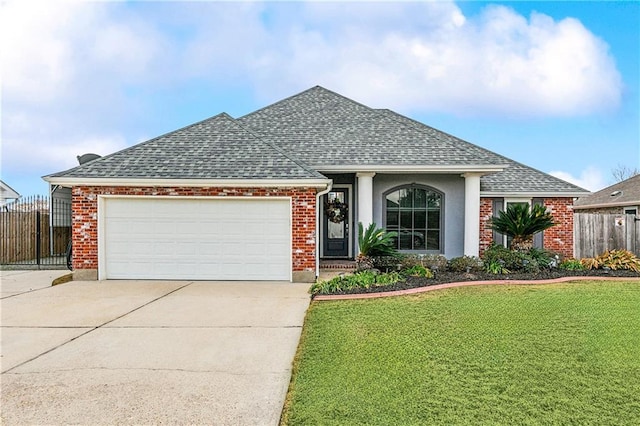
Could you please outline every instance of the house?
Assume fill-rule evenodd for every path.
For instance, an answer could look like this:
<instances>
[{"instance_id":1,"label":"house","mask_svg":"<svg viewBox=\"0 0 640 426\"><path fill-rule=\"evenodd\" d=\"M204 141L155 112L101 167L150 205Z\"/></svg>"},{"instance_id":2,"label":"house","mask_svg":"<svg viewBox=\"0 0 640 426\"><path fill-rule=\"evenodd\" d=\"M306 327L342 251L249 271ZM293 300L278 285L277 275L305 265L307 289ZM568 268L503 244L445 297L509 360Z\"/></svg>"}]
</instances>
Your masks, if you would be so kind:
<instances>
[{"instance_id":1,"label":"house","mask_svg":"<svg viewBox=\"0 0 640 426\"><path fill-rule=\"evenodd\" d=\"M72 229L74 274L80 279L171 279L315 281L321 259L352 258L357 255L357 223L375 224L400 233L396 243L401 251L411 253L439 253L449 258L465 255L477 256L494 241L503 242L503 236L492 233L486 221L512 203L543 204L551 211L558 225L537 236L537 244L571 257L573 248L573 199L589 193L581 188L388 110L371 108L318 86L236 119L224 113L60 173L43 177L49 184L71 188L73 217Z\"/></svg>"},{"instance_id":2,"label":"house","mask_svg":"<svg viewBox=\"0 0 640 426\"><path fill-rule=\"evenodd\" d=\"M4 181L0 180L0 208L4 209L5 206L11 202L15 201L21 197L21 195L7 184Z\"/></svg>"},{"instance_id":3,"label":"house","mask_svg":"<svg viewBox=\"0 0 640 426\"><path fill-rule=\"evenodd\" d=\"M639 174L589 195L578 198L574 204L574 211L582 213L628 214L638 215L640 212L640 174Z\"/></svg>"}]
</instances>

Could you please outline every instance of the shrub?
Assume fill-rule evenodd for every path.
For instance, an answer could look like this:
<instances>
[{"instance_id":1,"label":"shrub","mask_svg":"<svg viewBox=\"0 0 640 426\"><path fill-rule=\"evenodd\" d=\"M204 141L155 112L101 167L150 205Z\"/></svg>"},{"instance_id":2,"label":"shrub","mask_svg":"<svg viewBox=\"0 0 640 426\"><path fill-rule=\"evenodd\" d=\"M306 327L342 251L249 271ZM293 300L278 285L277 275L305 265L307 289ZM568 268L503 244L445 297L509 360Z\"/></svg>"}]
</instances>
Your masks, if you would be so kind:
<instances>
[{"instance_id":1,"label":"shrub","mask_svg":"<svg viewBox=\"0 0 640 426\"><path fill-rule=\"evenodd\" d=\"M584 270L585 268L579 260L571 258L572 259L567 259L563 261L558 265L560 269L576 271L577 270Z\"/></svg>"},{"instance_id":2,"label":"shrub","mask_svg":"<svg viewBox=\"0 0 640 426\"><path fill-rule=\"evenodd\" d=\"M370 257L371 263L373 268L386 272L393 271L397 271L399 266L403 260L398 256L374 256Z\"/></svg>"},{"instance_id":3,"label":"shrub","mask_svg":"<svg viewBox=\"0 0 640 426\"><path fill-rule=\"evenodd\" d=\"M394 232L388 232L381 228L377 228L374 222L365 230L361 221L358 225L358 235L359 253L356 259L356 267L358 271L366 270L376 268L386 270L391 269L385 265L383 260L378 260L376 265L376 258L384 258L388 257L397 258L399 254L393 243L393 239L398 235ZM394 262L397 264L397 260Z\"/></svg>"},{"instance_id":4,"label":"shrub","mask_svg":"<svg viewBox=\"0 0 640 426\"><path fill-rule=\"evenodd\" d=\"M640 272L640 259L631 252L626 250L614 250L616 249L606 251L596 258L587 258L580 260L583 266L588 269L608 268L614 270L631 270L636 272Z\"/></svg>"},{"instance_id":5,"label":"shrub","mask_svg":"<svg viewBox=\"0 0 640 426\"><path fill-rule=\"evenodd\" d=\"M402 255L400 259L401 269L408 269L412 267L417 265L422 266L431 270L436 270L445 271L447 268L448 261L443 255L429 254L409 254L407 255Z\"/></svg>"},{"instance_id":6,"label":"shrub","mask_svg":"<svg viewBox=\"0 0 640 426\"><path fill-rule=\"evenodd\" d=\"M602 266L601 265L597 258L584 258L579 260L584 269L590 270L593 269L598 269Z\"/></svg>"},{"instance_id":7,"label":"shrub","mask_svg":"<svg viewBox=\"0 0 640 426\"><path fill-rule=\"evenodd\" d=\"M492 274L496 275L507 274L511 272L506 268L504 266L500 261L491 261L487 263L485 263L485 271Z\"/></svg>"},{"instance_id":8,"label":"shrub","mask_svg":"<svg viewBox=\"0 0 640 426\"><path fill-rule=\"evenodd\" d=\"M502 246L494 244L484 252L483 259L485 264L498 263L510 272L522 272L535 273L539 272L540 267L537 260L527 252L517 251L510 250Z\"/></svg>"},{"instance_id":9,"label":"shrub","mask_svg":"<svg viewBox=\"0 0 640 426\"><path fill-rule=\"evenodd\" d=\"M395 272L384 274L377 273L373 271L363 271L350 275L345 275L339 276L327 281L318 282L312 285L310 291L311 295L324 294L329 294L347 291L357 288L368 288L394 284L402 280L400 273Z\"/></svg>"},{"instance_id":10,"label":"shrub","mask_svg":"<svg viewBox=\"0 0 640 426\"><path fill-rule=\"evenodd\" d=\"M454 272L462 273L463 272L479 272L482 268L483 263L482 260L474 256L464 256L460 257L452 258L448 263L448 269Z\"/></svg>"},{"instance_id":11,"label":"shrub","mask_svg":"<svg viewBox=\"0 0 640 426\"><path fill-rule=\"evenodd\" d=\"M382 256L397 256L398 254L397 250L393 244L393 239L398 236L396 232L388 232L381 228L377 228L375 223L370 224L368 228L365 231L361 222L358 225L358 239L360 254L361 255L369 257Z\"/></svg>"},{"instance_id":12,"label":"shrub","mask_svg":"<svg viewBox=\"0 0 640 426\"><path fill-rule=\"evenodd\" d=\"M401 273L406 276L433 278L434 276L433 272L429 269L421 265L415 265L407 269L402 270Z\"/></svg>"},{"instance_id":13,"label":"shrub","mask_svg":"<svg viewBox=\"0 0 640 426\"><path fill-rule=\"evenodd\" d=\"M448 261L443 255L429 254L422 256L422 265L430 269L431 270L435 270L444 271L447 269Z\"/></svg>"},{"instance_id":14,"label":"shrub","mask_svg":"<svg viewBox=\"0 0 640 426\"><path fill-rule=\"evenodd\" d=\"M555 253L548 250L536 248L532 248L528 253L530 257L534 259L538 263L539 267L545 269L558 266L559 256Z\"/></svg>"}]
</instances>

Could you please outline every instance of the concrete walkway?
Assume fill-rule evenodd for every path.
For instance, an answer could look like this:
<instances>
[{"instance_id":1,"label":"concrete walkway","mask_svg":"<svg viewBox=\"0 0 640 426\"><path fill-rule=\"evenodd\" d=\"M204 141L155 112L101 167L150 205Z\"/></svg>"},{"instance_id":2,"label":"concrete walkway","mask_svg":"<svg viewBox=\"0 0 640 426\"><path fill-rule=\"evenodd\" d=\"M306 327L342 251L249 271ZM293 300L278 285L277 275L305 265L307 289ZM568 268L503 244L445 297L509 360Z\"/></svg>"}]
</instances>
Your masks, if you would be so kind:
<instances>
[{"instance_id":1,"label":"concrete walkway","mask_svg":"<svg viewBox=\"0 0 640 426\"><path fill-rule=\"evenodd\" d=\"M309 303L308 284L227 282L107 281L103 282L74 282L6 296L0 301L2 320L2 371L1 424L201 424L234 425L277 425L290 378L292 362L298 343L305 313Z\"/></svg>"}]
</instances>

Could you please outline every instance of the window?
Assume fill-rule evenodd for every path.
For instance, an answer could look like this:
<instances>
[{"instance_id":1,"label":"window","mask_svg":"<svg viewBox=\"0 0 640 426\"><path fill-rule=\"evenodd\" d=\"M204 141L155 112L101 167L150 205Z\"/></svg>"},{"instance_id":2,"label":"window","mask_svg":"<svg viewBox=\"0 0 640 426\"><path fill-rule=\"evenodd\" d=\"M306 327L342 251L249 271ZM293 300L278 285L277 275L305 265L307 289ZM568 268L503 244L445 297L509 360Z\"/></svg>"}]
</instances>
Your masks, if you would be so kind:
<instances>
[{"instance_id":1,"label":"window","mask_svg":"<svg viewBox=\"0 0 640 426\"><path fill-rule=\"evenodd\" d=\"M400 250L422 251L441 252L442 226L442 194L427 187L416 185L404 186L406 187L397 188L385 193L385 204L386 208L385 221L385 230L397 232L398 236L395 241L396 247Z\"/></svg>"},{"instance_id":2,"label":"window","mask_svg":"<svg viewBox=\"0 0 640 426\"><path fill-rule=\"evenodd\" d=\"M624 214L629 214L636 215L637 213L637 208L625 208L624 210Z\"/></svg>"}]
</instances>

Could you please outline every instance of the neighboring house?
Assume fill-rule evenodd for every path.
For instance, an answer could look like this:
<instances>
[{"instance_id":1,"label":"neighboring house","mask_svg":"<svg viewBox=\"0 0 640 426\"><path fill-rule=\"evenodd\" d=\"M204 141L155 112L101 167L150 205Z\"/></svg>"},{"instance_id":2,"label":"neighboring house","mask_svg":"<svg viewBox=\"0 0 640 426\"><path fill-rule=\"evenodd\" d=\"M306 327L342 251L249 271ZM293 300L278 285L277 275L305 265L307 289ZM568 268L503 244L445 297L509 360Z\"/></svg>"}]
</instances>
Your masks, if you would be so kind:
<instances>
[{"instance_id":1,"label":"neighboring house","mask_svg":"<svg viewBox=\"0 0 640 426\"><path fill-rule=\"evenodd\" d=\"M629 214L640 215L640 174L586 196L579 198L574 204L574 211L582 213Z\"/></svg>"},{"instance_id":2,"label":"neighboring house","mask_svg":"<svg viewBox=\"0 0 640 426\"><path fill-rule=\"evenodd\" d=\"M6 205L20 198L20 194L3 181L0 179L0 208L4 209Z\"/></svg>"},{"instance_id":3,"label":"neighboring house","mask_svg":"<svg viewBox=\"0 0 640 426\"><path fill-rule=\"evenodd\" d=\"M502 244L503 238L489 230L487 221L510 203L522 202L545 205L559 224L537 237L537 244L571 257L573 249L573 198L589 193L583 189L432 128L388 110L373 109L321 87L315 87L237 119L224 113L77 167L44 177L50 184L72 188L74 273L85 279L176 279L313 281L317 277L320 258L352 258L357 255L357 223L374 223L400 234L396 243L401 251L412 253L440 253L449 258L465 255L479 256L495 239Z\"/></svg>"}]
</instances>

